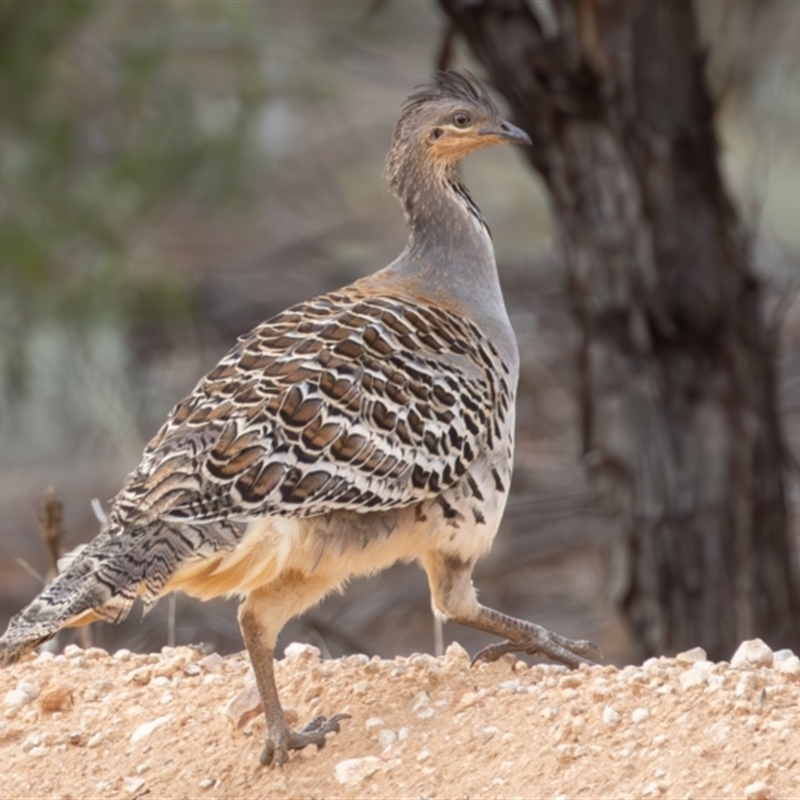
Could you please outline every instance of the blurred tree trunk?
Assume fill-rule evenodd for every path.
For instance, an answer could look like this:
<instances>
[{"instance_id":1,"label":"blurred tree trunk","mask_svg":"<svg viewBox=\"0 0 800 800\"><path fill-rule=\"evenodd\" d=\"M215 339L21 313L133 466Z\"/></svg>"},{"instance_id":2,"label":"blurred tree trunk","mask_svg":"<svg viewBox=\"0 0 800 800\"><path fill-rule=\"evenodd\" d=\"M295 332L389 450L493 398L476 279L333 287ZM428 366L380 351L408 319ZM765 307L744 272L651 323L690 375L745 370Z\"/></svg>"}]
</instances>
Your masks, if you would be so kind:
<instances>
[{"instance_id":1,"label":"blurred tree trunk","mask_svg":"<svg viewBox=\"0 0 800 800\"><path fill-rule=\"evenodd\" d=\"M787 516L771 336L761 315L760 286L750 270L750 252L720 177L710 101L692 7L687 0L484 0L439 0L440 5L511 105L515 122L531 134L534 145L525 152L548 185L570 277L574 306L585 335L582 357L582 407L586 462L608 496L622 501L622 575L617 598L642 656L703 645L713 659L729 658L741 639L760 635L772 646L800 649L800 598Z\"/></svg>"}]
</instances>

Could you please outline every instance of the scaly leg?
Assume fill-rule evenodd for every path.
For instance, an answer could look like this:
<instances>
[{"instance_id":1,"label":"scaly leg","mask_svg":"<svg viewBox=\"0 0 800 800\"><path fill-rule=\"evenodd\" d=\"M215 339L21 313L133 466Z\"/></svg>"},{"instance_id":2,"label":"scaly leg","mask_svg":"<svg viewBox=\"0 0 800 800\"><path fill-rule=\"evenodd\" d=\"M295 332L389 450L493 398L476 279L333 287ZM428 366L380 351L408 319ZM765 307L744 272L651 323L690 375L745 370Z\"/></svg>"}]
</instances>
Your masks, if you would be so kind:
<instances>
[{"instance_id":1,"label":"scaly leg","mask_svg":"<svg viewBox=\"0 0 800 800\"><path fill-rule=\"evenodd\" d=\"M504 642L490 645L478 652L472 660L473 664L479 661L492 661L509 652L544 655L554 661L576 669L581 663L593 663L584 657L593 652L600 653L597 645L587 640L571 640L535 624L508 616L479 604L471 581L472 563L464 562L455 557L436 552L429 554L424 560L424 566L428 576L435 610L460 623L505 638Z\"/></svg>"},{"instance_id":2,"label":"scaly leg","mask_svg":"<svg viewBox=\"0 0 800 800\"><path fill-rule=\"evenodd\" d=\"M286 723L277 690L274 671L274 645L278 634L285 621L316 602L327 593L327 588L301 584L288 585L285 580L252 592L239 607L239 622L245 644L254 670L257 686L266 718L267 731L260 761L263 766L275 765L282 768L291 750L300 750L313 743L319 749L324 748L326 734L339 731L339 721L349 718L350 714L337 714L329 719L319 715L297 732Z\"/></svg>"}]
</instances>

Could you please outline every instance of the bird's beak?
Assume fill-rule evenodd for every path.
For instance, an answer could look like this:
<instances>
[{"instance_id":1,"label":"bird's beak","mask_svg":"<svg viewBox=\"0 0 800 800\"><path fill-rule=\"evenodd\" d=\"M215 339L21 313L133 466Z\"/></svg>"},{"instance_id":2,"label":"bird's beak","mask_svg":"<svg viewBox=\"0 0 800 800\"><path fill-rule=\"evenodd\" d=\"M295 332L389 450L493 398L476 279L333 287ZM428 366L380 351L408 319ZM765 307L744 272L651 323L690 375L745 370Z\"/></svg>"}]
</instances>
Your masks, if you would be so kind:
<instances>
[{"instance_id":1,"label":"bird's beak","mask_svg":"<svg viewBox=\"0 0 800 800\"><path fill-rule=\"evenodd\" d=\"M480 131L481 135L489 136L493 137L499 141L517 144L532 145L531 137L524 131L508 122L502 119L488 124Z\"/></svg>"}]
</instances>

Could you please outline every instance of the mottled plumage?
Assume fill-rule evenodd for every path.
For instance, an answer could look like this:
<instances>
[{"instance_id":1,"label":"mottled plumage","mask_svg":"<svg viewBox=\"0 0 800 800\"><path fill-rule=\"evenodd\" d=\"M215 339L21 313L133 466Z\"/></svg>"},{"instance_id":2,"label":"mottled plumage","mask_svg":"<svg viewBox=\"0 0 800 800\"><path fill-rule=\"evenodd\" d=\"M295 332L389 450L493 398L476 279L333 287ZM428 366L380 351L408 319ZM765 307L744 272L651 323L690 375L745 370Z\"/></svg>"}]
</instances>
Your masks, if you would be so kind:
<instances>
[{"instance_id":1,"label":"mottled plumage","mask_svg":"<svg viewBox=\"0 0 800 800\"><path fill-rule=\"evenodd\" d=\"M269 724L263 762L283 763L290 749L322 744L341 716L292 732L283 719L272 672L273 643L285 622L355 575L373 572L400 560L418 560L428 574L436 612L509 639L484 651L486 659L508 651L540 652L570 665L579 663L591 644L566 640L529 623L507 617L478 604L470 578L476 559L490 547L502 516L511 476L518 355L498 282L489 230L454 169L461 156L492 143L528 141L526 135L503 120L478 82L455 73L444 73L407 100L387 161L387 175L403 203L411 233L407 249L388 267L347 287L292 307L249 332L171 413L115 499L108 523L99 536L75 553L60 575L12 621L0 642L0 661L10 661L66 627L96 619L121 620L139 595L148 604L175 588L203 598L232 593L245 597L238 615Z\"/></svg>"}]
</instances>

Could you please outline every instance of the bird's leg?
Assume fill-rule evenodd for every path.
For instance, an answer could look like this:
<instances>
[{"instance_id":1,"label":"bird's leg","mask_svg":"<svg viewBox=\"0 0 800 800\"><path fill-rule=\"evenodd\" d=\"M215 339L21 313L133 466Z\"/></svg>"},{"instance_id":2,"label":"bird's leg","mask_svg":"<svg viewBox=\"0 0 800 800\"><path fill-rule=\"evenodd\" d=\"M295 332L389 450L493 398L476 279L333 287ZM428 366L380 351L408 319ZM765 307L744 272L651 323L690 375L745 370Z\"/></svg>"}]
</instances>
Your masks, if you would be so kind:
<instances>
[{"instance_id":1,"label":"bird's leg","mask_svg":"<svg viewBox=\"0 0 800 800\"><path fill-rule=\"evenodd\" d=\"M571 640L535 624L508 616L478 603L471 577L473 563L462 561L456 557L436 552L429 554L424 560L424 566L429 578L434 608L446 616L460 623L505 638L504 642L490 645L477 653L471 662L492 661L509 652L541 655L573 668L578 667L582 663L592 663L585 657L594 652L599 653L599 648L593 642L586 640Z\"/></svg>"},{"instance_id":2,"label":"bird's leg","mask_svg":"<svg viewBox=\"0 0 800 800\"><path fill-rule=\"evenodd\" d=\"M275 765L281 768L286 761L291 750L300 750L312 744L321 750L325 745L325 738L328 733L340 731L339 722L351 716L347 714L338 714L328 719L322 716L316 717L297 732L286 723L278 695L274 670L274 644L279 630L272 630L267 620L274 617L275 610L281 607L280 597L271 592L261 592L257 591L249 595L242 603L239 609L239 622L243 637L253 668L266 720L265 744L260 757L263 766Z\"/></svg>"}]
</instances>

